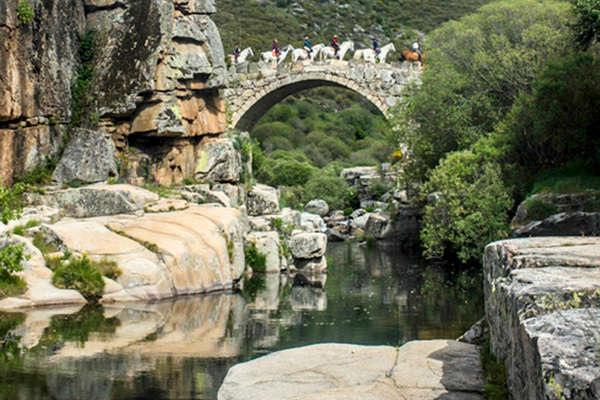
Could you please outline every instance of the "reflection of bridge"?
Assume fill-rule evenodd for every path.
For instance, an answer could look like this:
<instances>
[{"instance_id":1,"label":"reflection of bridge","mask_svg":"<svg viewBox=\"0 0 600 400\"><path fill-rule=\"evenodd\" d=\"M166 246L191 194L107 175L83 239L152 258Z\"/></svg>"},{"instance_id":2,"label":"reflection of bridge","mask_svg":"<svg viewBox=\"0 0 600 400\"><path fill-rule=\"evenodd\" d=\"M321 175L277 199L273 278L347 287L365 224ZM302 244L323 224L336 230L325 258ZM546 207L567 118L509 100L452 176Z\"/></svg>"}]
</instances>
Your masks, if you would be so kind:
<instances>
[{"instance_id":1,"label":"reflection of bridge","mask_svg":"<svg viewBox=\"0 0 600 400\"><path fill-rule=\"evenodd\" d=\"M411 82L420 82L420 67L418 63L371 64L359 61L334 61L313 63L305 62L283 64L276 68L262 63L247 63L233 67L229 75L228 86L224 93L228 105L229 123L230 127L248 131L270 108L288 96L303 90L320 86L333 86L344 87L358 93L370 101L386 116L402 95L404 87Z\"/></svg>"}]
</instances>

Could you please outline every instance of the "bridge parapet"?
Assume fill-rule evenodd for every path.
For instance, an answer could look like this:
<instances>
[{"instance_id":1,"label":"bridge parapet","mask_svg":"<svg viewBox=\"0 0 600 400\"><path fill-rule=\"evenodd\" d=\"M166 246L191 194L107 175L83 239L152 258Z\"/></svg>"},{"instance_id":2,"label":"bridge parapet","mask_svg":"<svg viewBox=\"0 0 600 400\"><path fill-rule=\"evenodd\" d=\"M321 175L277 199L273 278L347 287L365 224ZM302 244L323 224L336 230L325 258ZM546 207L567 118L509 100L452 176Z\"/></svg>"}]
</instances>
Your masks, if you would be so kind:
<instances>
[{"instance_id":1,"label":"bridge parapet","mask_svg":"<svg viewBox=\"0 0 600 400\"><path fill-rule=\"evenodd\" d=\"M348 88L360 94L371 102L387 117L391 108L399 102L407 85L414 82L420 85L421 79L421 69L418 63L371 64L360 61L345 61L332 60L312 63L308 62L287 63L276 66L264 63L247 63L230 67L224 96L227 103L229 126L243 130L249 130L268 109L286 97L299 91L319 86L336 86Z\"/></svg>"}]
</instances>

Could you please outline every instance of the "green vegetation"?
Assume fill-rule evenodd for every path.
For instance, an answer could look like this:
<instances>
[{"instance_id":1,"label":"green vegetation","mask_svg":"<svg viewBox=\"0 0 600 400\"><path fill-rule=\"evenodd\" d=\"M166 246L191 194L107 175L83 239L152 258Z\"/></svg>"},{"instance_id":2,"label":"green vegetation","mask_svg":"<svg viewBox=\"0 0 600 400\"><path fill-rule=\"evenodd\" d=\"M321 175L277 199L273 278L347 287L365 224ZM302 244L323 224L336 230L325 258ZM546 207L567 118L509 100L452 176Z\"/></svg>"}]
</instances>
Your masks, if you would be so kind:
<instances>
[{"instance_id":1,"label":"green vegetation","mask_svg":"<svg viewBox=\"0 0 600 400\"><path fill-rule=\"evenodd\" d=\"M258 123L250 135L259 142L253 145L253 165L254 177L260 182L275 186L286 186L282 199L283 205L298 208L311 199L320 198L328 202L331 209L339 209L356 206L357 200L355 192L350 190L339 175L342 168L360 165L377 165L388 160L396 146L388 124L373 106L351 91L334 88L319 88L302 92L273 107Z\"/></svg>"},{"instance_id":2,"label":"green vegetation","mask_svg":"<svg viewBox=\"0 0 600 400\"><path fill-rule=\"evenodd\" d=\"M406 48L415 35L416 30L427 32L446 21L457 18L474 11L480 6L489 2L489 0L385 0L350 0L343 2L345 8L340 7L340 3L326 2L315 0L299 0L295 2L284 0L270 1L268 5L255 1L220 0L218 5L219 11L213 18L219 27L226 52L230 53L237 42L243 47L251 46L257 56L260 52L270 50L273 38L277 37L281 45L291 44L295 47L301 47L304 35L309 35L314 43L328 43L333 35L337 34L341 40L354 40L368 47L371 32L381 32L394 41L397 49ZM302 14L294 11L296 2L305 10Z\"/></svg>"},{"instance_id":3,"label":"green vegetation","mask_svg":"<svg viewBox=\"0 0 600 400\"><path fill-rule=\"evenodd\" d=\"M10 220L18 218L22 210L22 196L25 190L25 186L22 184L16 184L11 187L6 188L0 185L0 221L5 224Z\"/></svg>"},{"instance_id":4,"label":"green vegetation","mask_svg":"<svg viewBox=\"0 0 600 400\"><path fill-rule=\"evenodd\" d=\"M80 39L80 46L79 51L80 61L80 65L77 72L77 77L71 88L72 94L72 107L71 126L76 127L94 127L97 123L97 116L89 112L93 100L93 96L90 90L93 78L93 61L95 52L96 40L96 32L93 30L88 30Z\"/></svg>"},{"instance_id":5,"label":"green vegetation","mask_svg":"<svg viewBox=\"0 0 600 400\"><path fill-rule=\"evenodd\" d=\"M244 249L246 267L250 267L254 273L264 273L266 270L266 255L258 251L257 247L253 242L249 246Z\"/></svg>"},{"instance_id":6,"label":"green vegetation","mask_svg":"<svg viewBox=\"0 0 600 400\"><path fill-rule=\"evenodd\" d=\"M576 20L572 26L575 36L575 40L583 49L590 47L591 44L600 40L600 0L571 0L576 14Z\"/></svg>"},{"instance_id":7,"label":"green vegetation","mask_svg":"<svg viewBox=\"0 0 600 400\"><path fill-rule=\"evenodd\" d=\"M24 252L24 244L9 244L0 249L0 298L14 296L23 293L26 288L26 283L18 276L14 274L23 270L23 266L22 264L28 257Z\"/></svg>"},{"instance_id":8,"label":"green vegetation","mask_svg":"<svg viewBox=\"0 0 600 400\"><path fill-rule=\"evenodd\" d=\"M105 286L104 280L102 278L102 273L86 256L76 259L72 259L66 263L60 263L54 271L52 278L52 283L59 288L74 289L80 292L86 299L95 299L101 297Z\"/></svg>"},{"instance_id":9,"label":"green vegetation","mask_svg":"<svg viewBox=\"0 0 600 400\"><path fill-rule=\"evenodd\" d=\"M35 15L33 8L29 0L20 0L17 6L16 11L18 21L20 25L26 25L30 23L33 19Z\"/></svg>"},{"instance_id":10,"label":"green vegetation","mask_svg":"<svg viewBox=\"0 0 600 400\"><path fill-rule=\"evenodd\" d=\"M558 212L557 206L551 203L545 202L541 200L533 198L526 200L527 214L527 220L535 220L537 221L542 220Z\"/></svg>"},{"instance_id":11,"label":"green vegetation","mask_svg":"<svg viewBox=\"0 0 600 400\"><path fill-rule=\"evenodd\" d=\"M79 312L68 315L57 315L52 317L49 327L44 332L44 336L41 341L47 344L49 342L75 342L82 346L89 340L90 334L94 333L106 336L112 335L120 324L119 319L115 317L109 318L105 318L102 306L88 304L82 308Z\"/></svg>"},{"instance_id":12,"label":"green vegetation","mask_svg":"<svg viewBox=\"0 0 600 400\"><path fill-rule=\"evenodd\" d=\"M486 243L506 236L509 213L527 194L544 191L568 192L595 189L600 181L597 172L600 166L599 139L596 132L600 116L600 64L593 52L577 53L572 41L573 33L568 27L574 16L568 2L553 1L514 0L491 3L458 21L448 22L428 36L428 66L424 70L422 86L397 109L398 141L408 144L411 156L405 161L406 185L424 202L428 194L437 192L439 200L426 206L421 236L426 256L456 255L463 263L479 262L483 247ZM551 211L540 206L534 211L544 215Z\"/></svg>"},{"instance_id":13,"label":"green vegetation","mask_svg":"<svg viewBox=\"0 0 600 400\"><path fill-rule=\"evenodd\" d=\"M509 398L509 394L506 382L506 375L503 363L499 362L491 352L489 338L488 336L485 343L482 347L481 354L481 358L482 366L485 372L487 382L485 386L485 395L488 400L505 400Z\"/></svg>"}]
</instances>

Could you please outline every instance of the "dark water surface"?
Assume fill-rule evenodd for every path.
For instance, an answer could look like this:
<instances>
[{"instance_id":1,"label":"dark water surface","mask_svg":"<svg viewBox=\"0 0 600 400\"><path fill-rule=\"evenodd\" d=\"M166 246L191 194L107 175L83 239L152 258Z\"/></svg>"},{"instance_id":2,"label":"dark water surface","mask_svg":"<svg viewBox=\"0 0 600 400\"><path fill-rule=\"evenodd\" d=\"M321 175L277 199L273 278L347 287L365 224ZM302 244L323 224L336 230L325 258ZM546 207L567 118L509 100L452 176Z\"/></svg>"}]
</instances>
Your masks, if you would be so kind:
<instances>
[{"instance_id":1,"label":"dark water surface","mask_svg":"<svg viewBox=\"0 0 600 400\"><path fill-rule=\"evenodd\" d=\"M0 314L0 399L215 399L218 389L230 366L277 350L321 342L398 345L414 339L456 338L483 315L481 276L477 273L450 274L439 267L431 266L398 251L360 248L352 244L332 243L327 251L329 274L320 278L325 288L309 287L301 276L272 275L244 295L231 293L189 297L152 303L40 309L21 314Z\"/></svg>"}]
</instances>

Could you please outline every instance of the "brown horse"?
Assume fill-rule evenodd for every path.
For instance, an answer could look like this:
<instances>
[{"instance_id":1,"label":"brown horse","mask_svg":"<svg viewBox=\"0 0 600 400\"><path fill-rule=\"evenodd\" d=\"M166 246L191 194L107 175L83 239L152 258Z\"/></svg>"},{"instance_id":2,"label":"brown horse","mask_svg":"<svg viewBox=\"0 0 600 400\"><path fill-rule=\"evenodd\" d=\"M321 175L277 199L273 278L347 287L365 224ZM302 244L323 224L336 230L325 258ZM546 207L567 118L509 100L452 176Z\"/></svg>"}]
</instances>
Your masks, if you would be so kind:
<instances>
[{"instance_id":1,"label":"brown horse","mask_svg":"<svg viewBox=\"0 0 600 400\"><path fill-rule=\"evenodd\" d=\"M401 54L400 61L406 61L417 62L421 61L420 62L422 66L424 63L426 54L424 52L422 55L420 59L419 61L419 55L419 54L413 51L409 50L404 50Z\"/></svg>"}]
</instances>

